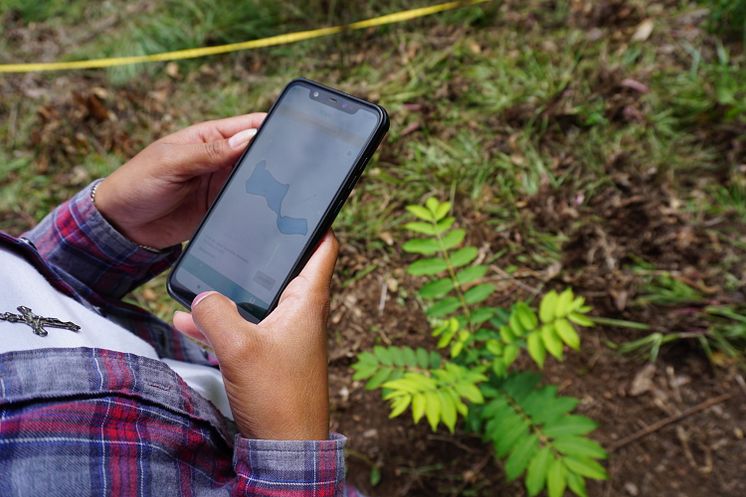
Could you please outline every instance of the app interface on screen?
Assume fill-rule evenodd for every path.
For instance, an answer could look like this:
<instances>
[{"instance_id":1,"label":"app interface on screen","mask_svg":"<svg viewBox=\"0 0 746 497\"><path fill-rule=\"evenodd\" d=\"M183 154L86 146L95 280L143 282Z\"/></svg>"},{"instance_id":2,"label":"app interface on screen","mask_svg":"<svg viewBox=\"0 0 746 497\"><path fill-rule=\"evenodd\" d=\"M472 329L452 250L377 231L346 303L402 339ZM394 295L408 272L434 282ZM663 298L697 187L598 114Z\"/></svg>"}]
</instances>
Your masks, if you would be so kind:
<instances>
[{"instance_id":1,"label":"app interface on screen","mask_svg":"<svg viewBox=\"0 0 746 497\"><path fill-rule=\"evenodd\" d=\"M198 292L214 289L254 311L266 311L313 233L327 207L377 126L378 117L372 110L361 108L350 114L310 98L311 88L295 84L284 95L241 163L198 235L192 242L175 275L178 283Z\"/></svg>"}]
</instances>

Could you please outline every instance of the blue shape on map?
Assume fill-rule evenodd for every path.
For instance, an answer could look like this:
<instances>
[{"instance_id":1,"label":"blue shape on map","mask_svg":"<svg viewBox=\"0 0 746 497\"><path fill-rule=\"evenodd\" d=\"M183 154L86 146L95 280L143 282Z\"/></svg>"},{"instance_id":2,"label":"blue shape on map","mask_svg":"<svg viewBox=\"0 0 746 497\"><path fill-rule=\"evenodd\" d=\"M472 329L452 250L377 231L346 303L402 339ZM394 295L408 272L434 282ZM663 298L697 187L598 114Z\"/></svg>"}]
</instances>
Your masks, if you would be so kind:
<instances>
[{"instance_id":1,"label":"blue shape on map","mask_svg":"<svg viewBox=\"0 0 746 497\"><path fill-rule=\"evenodd\" d=\"M281 183L275 178L272 175L266 167L266 161L260 161L246 182L246 193L257 195L264 197L268 206L277 215L277 227L280 233L288 235L307 235L307 219L289 217L281 215L281 209L282 203L289 189L289 185Z\"/></svg>"}]
</instances>

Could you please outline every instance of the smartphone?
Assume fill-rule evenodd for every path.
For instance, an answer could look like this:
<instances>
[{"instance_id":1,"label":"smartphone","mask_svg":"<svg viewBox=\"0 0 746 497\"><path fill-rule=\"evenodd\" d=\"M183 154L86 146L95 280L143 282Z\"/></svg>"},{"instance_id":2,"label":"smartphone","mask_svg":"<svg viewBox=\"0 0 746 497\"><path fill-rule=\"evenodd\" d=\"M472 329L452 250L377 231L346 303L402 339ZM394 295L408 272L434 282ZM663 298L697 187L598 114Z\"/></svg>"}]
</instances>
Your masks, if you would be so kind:
<instances>
[{"instance_id":1,"label":"smartphone","mask_svg":"<svg viewBox=\"0 0 746 497\"><path fill-rule=\"evenodd\" d=\"M306 79L297 79L290 82L273 105L258 132L243 154L170 274L167 287L172 297L188 308L196 295L209 290L217 291L233 300L244 318L256 324L267 316L276 305L283 290L300 271L332 223L389 127L388 115L382 107Z\"/></svg>"}]
</instances>

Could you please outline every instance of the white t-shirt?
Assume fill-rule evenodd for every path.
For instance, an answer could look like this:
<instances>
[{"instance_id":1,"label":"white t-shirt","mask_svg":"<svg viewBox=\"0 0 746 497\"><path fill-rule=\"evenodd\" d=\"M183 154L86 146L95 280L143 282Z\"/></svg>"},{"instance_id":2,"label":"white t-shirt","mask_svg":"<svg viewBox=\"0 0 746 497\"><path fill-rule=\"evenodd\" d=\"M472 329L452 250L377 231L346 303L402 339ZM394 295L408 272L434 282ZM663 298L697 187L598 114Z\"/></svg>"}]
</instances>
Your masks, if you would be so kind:
<instances>
[{"instance_id":1,"label":"white t-shirt","mask_svg":"<svg viewBox=\"0 0 746 497\"><path fill-rule=\"evenodd\" d=\"M56 290L33 266L20 256L0 247L0 273L6 275L0 283L0 313L10 312L18 315L17 306L29 307L35 315L70 321L80 326L80 330L76 332L65 329L47 328L48 334L44 337L36 335L28 325L0 320L0 354L12 351L46 348L66 348L85 347L106 349L119 352L130 353L157 360L161 360L174 370L191 388L210 401L227 417L232 418L221 374L216 368L169 359L160 359L152 346L128 330L90 310L80 303Z\"/></svg>"}]
</instances>

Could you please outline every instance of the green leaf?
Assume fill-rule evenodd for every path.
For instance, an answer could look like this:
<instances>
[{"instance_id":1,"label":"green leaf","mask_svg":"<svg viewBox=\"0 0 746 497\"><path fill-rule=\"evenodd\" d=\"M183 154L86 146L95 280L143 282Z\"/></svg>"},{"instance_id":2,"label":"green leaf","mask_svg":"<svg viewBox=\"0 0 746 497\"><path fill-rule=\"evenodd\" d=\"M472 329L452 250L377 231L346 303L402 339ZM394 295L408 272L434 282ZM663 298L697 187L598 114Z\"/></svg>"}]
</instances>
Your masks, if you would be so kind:
<instances>
[{"instance_id":1,"label":"green leaf","mask_svg":"<svg viewBox=\"0 0 746 497\"><path fill-rule=\"evenodd\" d=\"M486 342L485 346L488 352L496 356L502 356L503 352L503 347L501 343L495 339L491 339Z\"/></svg>"},{"instance_id":2,"label":"green leaf","mask_svg":"<svg viewBox=\"0 0 746 497\"><path fill-rule=\"evenodd\" d=\"M462 229L454 229L441 239L442 249L445 250L449 250L461 244L465 237L465 231Z\"/></svg>"},{"instance_id":3,"label":"green leaf","mask_svg":"<svg viewBox=\"0 0 746 497\"><path fill-rule=\"evenodd\" d=\"M390 347L389 350L391 354L393 365L401 367L406 366L403 352L400 347Z\"/></svg>"},{"instance_id":4,"label":"green leaf","mask_svg":"<svg viewBox=\"0 0 746 497\"><path fill-rule=\"evenodd\" d=\"M558 295L556 291L553 290L544 295L541 302L539 313L540 318L543 323L548 323L554 320L555 314L555 309L558 297Z\"/></svg>"},{"instance_id":5,"label":"green leaf","mask_svg":"<svg viewBox=\"0 0 746 497\"><path fill-rule=\"evenodd\" d=\"M565 468L561 459L552 459L547 474L547 488L549 497L562 497L565 491L566 483Z\"/></svg>"},{"instance_id":6,"label":"green leaf","mask_svg":"<svg viewBox=\"0 0 746 497\"><path fill-rule=\"evenodd\" d=\"M453 401L455 406L458 413L465 417L468 415L468 408L465 403L462 402L461 399L453 388L446 388L446 392L450 397Z\"/></svg>"},{"instance_id":7,"label":"green leaf","mask_svg":"<svg viewBox=\"0 0 746 497\"><path fill-rule=\"evenodd\" d=\"M425 410L425 414L432 431L436 431L440 418L440 413L441 407L440 400L435 391L427 391L425 394L426 403Z\"/></svg>"},{"instance_id":8,"label":"green leaf","mask_svg":"<svg viewBox=\"0 0 746 497\"><path fill-rule=\"evenodd\" d=\"M430 354L430 368L432 369L436 369L440 367L442 359L440 355L440 354L435 351L431 351Z\"/></svg>"},{"instance_id":9,"label":"green leaf","mask_svg":"<svg viewBox=\"0 0 746 497\"><path fill-rule=\"evenodd\" d=\"M564 317L570 312L574 297L572 290L568 288L560 294L557 300L555 308L555 318Z\"/></svg>"},{"instance_id":10,"label":"green leaf","mask_svg":"<svg viewBox=\"0 0 746 497\"><path fill-rule=\"evenodd\" d=\"M439 235L451 228L455 221L455 219L452 215L438 221L433 231L433 234Z\"/></svg>"},{"instance_id":11,"label":"green leaf","mask_svg":"<svg viewBox=\"0 0 746 497\"><path fill-rule=\"evenodd\" d=\"M434 214L437 210L438 206L439 208L440 203L438 199L434 197L429 197L425 202L425 206L430 212Z\"/></svg>"},{"instance_id":12,"label":"green leaf","mask_svg":"<svg viewBox=\"0 0 746 497\"><path fill-rule=\"evenodd\" d=\"M422 393L415 393L412 398L412 413L414 422L418 423L425 413L426 401L425 395Z\"/></svg>"},{"instance_id":13,"label":"green leaf","mask_svg":"<svg viewBox=\"0 0 746 497\"><path fill-rule=\"evenodd\" d=\"M413 394L422 391L435 388L436 384L435 380L429 377L419 373L407 373L404 377L396 380L389 380L382 385L383 387L392 390L382 397L386 400L408 393Z\"/></svg>"},{"instance_id":14,"label":"green leaf","mask_svg":"<svg viewBox=\"0 0 746 497\"><path fill-rule=\"evenodd\" d=\"M493 316L495 312L494 308L488 307L483 307L477 309L472 312L470 318L469 322L474 325L480 325L489 320ZM490 329L488 333L493 333Z\"/></svg>"},{"instance_id":15,"label":"green leaf","mask_svg":"<svg viewBox=\"0 0 746 497\"><path fill-rule=\"evenodd\" d=\"M427 350L421 347L417 348L415 353L417 358L417 366L423 369L427 369L429 365L429 355Z\"/></svg>"},{"instance_id":16,"label":"green leaf","mask_svg":"<svg viewBox=\"0 0 746 497\"><path fill-rule=\"evenodd\" d=\"M596 429L597 427L596 423L587 417L576 415L568 415L555 420L545 425L543 430L545 435L555 438L570 435L584 435Z\"/></svg>"},{"instance_id":17,"label":"green leaf","mask_svg":"<svg viewBox=\"0 0 746 497\"><path fill-rule=\"evenodd\" d=\"M481 265L476 265L460 270L456 275L456 281L461 285L473 282L483 278L487 271L487 266Z\"/></svg>"},{"instance_id":18,"label":"green leaf","mask_svg":"<svg viewBox=\"0 0 746 497\"><path fill-rule=\"evenodd\" d=\"M431 211L421 206L415 205L410 205L405 208L411 213L416 216L416 217L425 221L435 222L435 219Z\"/></svg>"},{"instance_id":19,"label":"green leaf","mask_svg":"<svg viewBox=\"0 0 746 497\"><path fill-rule=\"evenodd\" d=\"M567 316L569 320L576 324L580 326L587 327L591 327L595 324L592 320L580 313L576 312L572 312Z\"/></svg>"},{"instance_id":20,"label":"green leaf","mask_svg":"<svg viewBox=\"0 0 746 497\"><path fill-rule=\"evenodd\" d=\"M545 394L552 393L549 397L540 402L535 411L529 412L530 405L523 408L534 418L534 422L542 424L551 423L561 417L566 415L574 409L578 403L578 399L569 396L555 397L556 389L548 390L552 387L546 387Z\"/></svg>"},{"instance_id":21,"label":"green leaf","mask_svg":"<svg viewBox=\"0 0 746 497\"><path fill-rule=\"evenodd\" d=\"M440 247L437 241L432 239L422 239L418 238L416 239L412 239L402 245L403 250L410 253L416 253L425 255L429 255L437 253L440 251Z\"/></svg>"},{"instance_id":22,"label":"green leaf","mask_svg":"<svg viewBox=\"0 0 746 497\"><path fill-rule=\"evenodd\" d=\"M566 474L567 482L569 489L579 497L586 497L588 496L585 484L585 480L580 476L574 473L568 471Z\"/></svg>"},{"instance_id":23,"label":"green leaf","mask_svg":"<svg viewBox=\"0 0 746 497\"><path fill-rule=\"evenodd\" d=\"M443 202L435 209L434 213L436 220L439 220L443 218L450 212L451 208L451 203L449 202Z\"/></svg>"},{"instance_id":24,"label":"green leaf","mask_svg":"<svg viewBox=\"0 0 746 497\"><path fill-rule=\"evenodd\" d=\"M497 377L503 377L507 372L507 366L503 357L495 357L492 363L492 369L494 373Z\"/></svg>"},{"instance_id":25,"label":"green leaf","mask_svg":"<svg viewBox=\"0 0 746 497\"><path fill-rule=\"evenodd\" d=\"M512 452L505 465L505 472L508 481L512 481L522 474L535 454L538 446L538 438L533 434L521 440L520 440Z\"/></svg>"},{"instance_id":26,"label":"green leaf","mask_svg":"<svg viewBox=\"0 0 746 497\"><path fill-rule=\"evenodd\" d=\"M426 284L419 290L418 294L425 299L435 299L440 298L448 294L453 288L453 281L449 278L445 278L433 281Z\"/></svg>"},{"instance_id":27,"label":"green leaf","mask_svg":"<svg viewBox=\"0 0 746 497\"><path fill-rule=\"evenodd\" d=\"M373 465L371 468L370 473L370 484L374 487L380 484L381 478L381 473L380 469L377 465Z\"/></svg>"},{"instance_id":28,"label":"green leaf","mask_svg":"<svg viewBox=\"0 0 746 497\"><path fill-rule=\"evenodd\" d=\"M607 479L607 474L605 469L598 463L592 459L581 457L568 457L564 459L565 464L570 471L589 478L597 480L603 480Z\"/></svg>"},{"instance_id":29,"label":"green leaf","mask_svg":"<svg viewBox=\"0 0 746 497\"><path fill-rule=\"evenodd\" d=\"M588 438L573 436L565 436L561 437L557 437L554 441L555 448L561 452L569 456L577 456L586 457L594 459L605 459L607 455L605 451L599 443L594 440Z\"/></svg>"},{"instance_id":30,"label":"green leaf","mask_svg":"<svg viewBox=\"0 0 746 497\"><path fill-rule=\"evenodd\" d=\"M391 367L384 367L376 372L368 381L364 387L368 390L372 390L377 388L386 382L393 370Z\"/></svg>"},{"instance_id":31,"label":"green leaf","mask_svg":"<svg viewBox=\"0 0 746 497\"><path fill-rule=\"evenodd\" d=\"M450 254L450 260L451 264L455 267L460 267L470 263L477 257L478 251L475 247L468 246L460 249Z\"/></svg>"},{"instance_id":32,"label":"green leaf","mask_svg":"<svg viewBox=\"0 0 746 497\"><path fill-rule=\"evenodd\" d=\"M444 348L450 344L457 330L452 329L448 328L442 335L437 343L437 348Z\"/></svg>"},{"instance_id":33,"label":"green leaf","mask_svg":"<svg viewBox=\"0 0 746 497\"><path fill-rule=\"evenodd\" d=\"M542 341L541 334L538 332L533 332L528 335L527 340L527 346L529 354L539 367L543 368L544 363L546 356L546 350Z\"/></svg>"},{"instance_id":34,"label":"green leaf","mask_svg":"<svg viewBox=\"0 0 746 497\"><path fill-rule=\"evenodd\" d=\"M506 456L528 433L529 427L528 422L511 412L512 415L510 419L511 423L502 425L501 429L495 430L493 440L497 454L501 458Z\"/></svg>"},{"instance_id":35,"label":"green leaf","mask_svg":"<svg viewBox=\"0 0 746 497\"><path fill-rule=\"evenodd\" d=\"M405 229L418 233L433 236L437 234L437 227L430 223L418 222L411 222L404 225Z\"/></svg>"},{"instance_id":36,"label":"green leaf","mask_svg":"<svg viewBox=\"0 0 746 497\"><path fill-rule=\"evenodd\" d=\"M404 360L404 366L415 367L417 364L417 358L414 351L411 347L404 347L401 349Z\"/></svg>"},{"instance_id":37,"label":"green leaf","mask_svg":"<svg viewBox=\"0 0 746 497\"><path fill-rule=\"evenodd\" d=\"M405 371L404 371L400 369L394 369L386 382L400 379L405 375ZM381 386L383 387L381 388L385 388L385 384Z\"/></svg>"},{"instance_id":38,"label":"green leaf","mask_svg":"<svg viewBox=\"0 0 746 497\"><path fill-rule=\"evenodd\" d=\"M389 416L390 419L398 416L404 412L409 405L413 397L409 394L397 397L392 401L392 410Z\"/></svg>"},{"instance_id":39,"label":"green leaf","mask_svg":"<svg viewBox=\"0 0 746 497\"><path fill-rule=\"evenodd\" d=\"M578 351L580 347L580 338L578 334L569 322L566 319L562 318L555 321L554 326L555 329L560 338L571 348Z\"/></svg>"},{"instance_id":40,"label":"green leaf","mask_svg":"<svg viewBox=\"0 0 746 497\"><path fill-rule=\"evenodd\" d=\"M391 354L389 349L385 348L381 346L374 346L374 352L375 356L382 365L389 366L393 365L392 358Z\"/></svg>"},{"instance_id":41,"label":"green leaf","mask_svg":"<svg viewBox=\"0 0 746 497\"><path fill-rule=\"evenodd\" d=\"M516 339L516 337L512 331L509 326L501 326L499 330L500 336L504 343L508 344L513 343Z\"/></svg>"},{"instance_id":42,"label":"green leaf","mask_svg":"<svg viewBox=\"0 0 746 497\"><path fill-rule=\"evenodd\" d=\"M456 408L452 398L439 390L438 395L441 405L442 420L451 433L454 433L455 425L457 419Z\"/></svg>"},{"instance_id":43,"label":"green leaf","mask_svg":"<svg viewBox=\"0 0 746 497\"><path fill-rule=\"evenodd\" d=\"M573 312L578 310L584 307L585 302L585 298L581 296L574 298L570 306L570 312Z\"/></svg>"},{"instance_id":44,"label":"green leaf","mask_svg":"<svg viewBox=\"0 0 746 497\"><path fill-rule=\"evenodd\" d=\"M513 344L509 344L504 347L503 352L503 359L505 363L506 367L508 367L514 362L517 357L519 352L519 348Z\"/></svg>"},{"instance_id":45,"label":"green leaf","mask_svg":"<svg viewBox=\"0 0 746 497\"><path fill-rule=\"evenodd\" d=\"M408 268L408 273L414 276L434 275L444 271L448 268L447 264L443 259L437 258L431 258L427 259L421 259L411 264Z\"/></svg>"},{"instance_id":46,"label":"green leaf","mask_svg":"<svg viewBox=\"0 0 746 497\"><path fill-rule=\"evenodd\" d=\"M358 362L357 364L368 364L377 365L378 361L374 354L370 352L366 351L367 352L363 352L357 356Z\"/></svg>"},{"instance_id":47,"label":"green leaf","mask_svg":"<svg viewBox=\"0 0 746 497\"><path fill-rule=\"evenodd\" d=\"M548 446L544 446L535 454L528 467L525 479L525 484L529 497L536 497L544 487L547 475L549 464L552 459L550 450Z\"/></svg>"},{"instance_id":48,"label":"green leaf","mask_svg":"<svg viewBox=\"0 0 746 497\"><path fill-rule=\"evenodd\" d=\"M537 317L534 311L526 304L520 301L516 306L515 311L522 326L524 330L529 331L535 329L538 323Z\"/></svg>"},{"instance_id":49,"label":"green leaf","mask_svg":"<svg viewBox=\"0 0 746 497\"><path fill-rule=\"evenodd\" d=\"M466 291L464 295L464 299L467 304L475 304L483 301L489 297L497 288L492 284L487 283L475 286Z\"/></svg>"},{"instance_id":50,"label":"green leaf","mask_svg":"<svg viewBox=\"0 0 746 497\"><path fill-rule=\"evenodd\" d=\"M509 326L512 332L516 336L522 336L525 332L530 330L525 330L523 326L518 317L518 312L514 309L510 316L509 321Z\"/></svg>"},{"instance_id":51,"label":"green leaf","mask_svg":"<svg viewBox=\"0 0 746 497\"><path fill-rule=\"evenodd\" d=\"M484 398L481 392L478 387L471 383L465 382L464 382L453 385L457 393L471 402L476 404L480 404L484 402Z\"/></svg>"},{"instance_id":52,"label":"green leaf","mask_svg":"<svg viewBox=\"0 0 746 497\"><path fill-rule=\"evenodd\" d=\"M452 358L456 357L460 354L463 349L465 342L461 340L456 340L458 341L454 341L451 345L450 354Z\"/></svg>"},{"instance_id":53,"label":"green leaf","mask_svg":"<svg viewBox=\"0 0 746 497\"><path fill-rule=\"evenodd\" d=\"M563 356L563 345L556 333L553 326L550 324L544 324L541 329L541 336L546 349L557 359L562 360Z\"/></svg>"},{"instance_id":54,"label":"green leaf","mask_svg":"<svg viewBox=\"0 0 746 497\"><path fill-rule=\"evenodd\" d=\"M426 315L431 318L436 318L445 316L453 312L459 308L460 304L459 300L455 297L447 297L439 301L435 302L427 308Z\"/></svg>"},{"instance_id":55,"label":"green leaf","mask_svg":"<svg viewBox=\"0 0 746 497\"><path fill-rule=\"evenodd\" d=\"M353 380L357 381L359 380L366 379L373 375L378 369L378 364L364 364L358 363L353 366L356 370L355 374L353 376Z\"/></svg>"}]
</instances>

